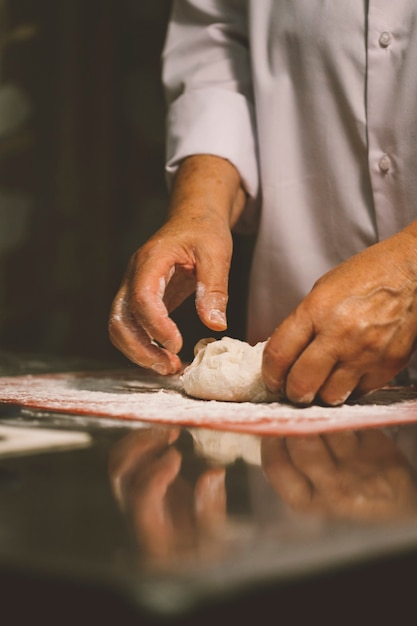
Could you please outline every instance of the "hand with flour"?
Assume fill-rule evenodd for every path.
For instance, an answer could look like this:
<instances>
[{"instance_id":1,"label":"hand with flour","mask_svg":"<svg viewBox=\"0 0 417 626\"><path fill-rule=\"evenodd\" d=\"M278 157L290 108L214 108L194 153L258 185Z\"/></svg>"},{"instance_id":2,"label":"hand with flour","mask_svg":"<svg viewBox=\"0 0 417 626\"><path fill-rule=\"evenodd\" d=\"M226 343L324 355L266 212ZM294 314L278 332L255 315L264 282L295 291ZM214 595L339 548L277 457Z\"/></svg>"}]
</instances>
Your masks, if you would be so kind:
<instances>
[{"instance_id":1,"label":"hand with flour","mask_svg":"<svg viewBox=\"0 0 417 626\"><path fill-rule=\"evenodd\" d=\"M352 393L360 395L384 385L406 366L414 349L417 335L417 223L413 223L400 233L357 254L324 275L300 304L274 331L265 346L262 368L263 381L271 391L297 404L310 404L317 398L330 405L342 404ZM176 179L167 223L131 258L125 277L113 303L109 325L110 336L115 346L134 362L163 374L173 374L181 369L179 354L183 337L169 314L191 294L196 291L196 308L201 320L209 328L217 331L226 329L227 286L232 250L231 230L243 210L245 197L238 173L227 160L206 155L200 155L183 160Z\"/></svg>"},{"instance_id":2,"label":"hand with flour","mask_svg":"<svg viewBox=\"0 0 417 626\"><path fill-rule=\"evenodd\" d=\"M192 293L196 291L196 309L201 320L210 330L219 331L226 329L226 308L228 297L228 278L232 252L231 228L237 220L245 204L245 192L241 186L239 174L229 162L222 158L206 155L198 155L184 160L177 174L172 195L168 219L161 229L132 256L120 288L113 302L109 322L109 332L112 343L134 362L144 367L151 368L163 375L172 374L180 370L181 364L178 354L182 346L182 337L178 328L168 315Z\"/></svg>"},{"instance_id":3,"label":"hand with flour","mask_svg":"<svg viewBox=\"0 0 417 626\"><path fill-rule=\"evenodd\" d=\"M400 233L357 254L324 275L296 309L278 326L265 347L262 368L264 381L271 390L283 392L290 401L299 404L310 404L317 398L329 405L342 404L352 393L362 395L386 384L407 365L416 345L417 331L417 223L413 223Z\"/></svg>"}]
</instances>

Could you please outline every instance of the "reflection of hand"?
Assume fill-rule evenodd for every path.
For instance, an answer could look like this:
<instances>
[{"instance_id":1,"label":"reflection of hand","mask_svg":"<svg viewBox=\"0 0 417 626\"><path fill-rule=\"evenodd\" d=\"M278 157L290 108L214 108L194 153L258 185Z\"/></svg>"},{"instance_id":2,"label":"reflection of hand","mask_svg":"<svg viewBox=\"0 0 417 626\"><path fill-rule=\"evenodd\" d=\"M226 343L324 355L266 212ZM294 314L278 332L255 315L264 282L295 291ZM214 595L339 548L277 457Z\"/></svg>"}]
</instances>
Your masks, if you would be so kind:
<instances>
[{"instance_id":1,"label":"reflection of hand","mask_svg":"<svg viewBox=\"0 0 417 626\"><path fill-rule=\"evenodd\" d=\"M193 485L180 475L182 457L179 451L170 445L178 438L179 430L149 428L131 433L120 441L112 451L109 466L110 478L114 494L121 508L131 520L137 542L149 557L164 561L177 554L193 556L204 548L205 543L216 530L224 524L226 513L225 470L221 468L212 468L202 472Z\"/></svg>"},{"instance_id":2,"label":"reflection of hand","mask_svg":"<svg viewBox=\"0 0 417 626\"><path fill-rule=\"evenodd\" d=\"M310 404L317 396L327 404L341 404L353 392L363 394L380 387L389 382L407 364L414 349L417 335L417 295L416 222L400 233L357 254L323 276L297 308L275 331L266 345L264 353L263 376L268 388L285 392L289 400L295 403Z\"/></svg>"},{"instance_id":3,"label":"reflection of hand","mask_svg":"<svg viewBox=\"0 0 417 626\"><path fill-rule=\"evenodd\" d=\"M227 282L232 251L231 226L236 220L246 201L237 170L225 159L207 155L198 155L184 160L178 172L171 203L169 219L163 227L132 256L125 276L113 303L109 323L110 338L116 347L137 364L152 368L162 375L178 372L182 363L177 355L182 345L182 338L179 330L169 314L196 290L196 308L201 321L210 329L217 331L226 329L226 307L228 296Z\"/></svg>"},{"instance_id":4,"label":"reflection of hand","mask_svg":"<svg viewBox=\"0 0 417 626\"><path fill-rule=\"evenodd\" d=\"M381 431L369 430L355 432L349 431L318 436L281 438L264 438L262 442L262 464L266 477L280 497L295 511L353 520L383 520L405 516L417 508L417 489L407 462L393 442Z\"/></svg>"}]
</instances>

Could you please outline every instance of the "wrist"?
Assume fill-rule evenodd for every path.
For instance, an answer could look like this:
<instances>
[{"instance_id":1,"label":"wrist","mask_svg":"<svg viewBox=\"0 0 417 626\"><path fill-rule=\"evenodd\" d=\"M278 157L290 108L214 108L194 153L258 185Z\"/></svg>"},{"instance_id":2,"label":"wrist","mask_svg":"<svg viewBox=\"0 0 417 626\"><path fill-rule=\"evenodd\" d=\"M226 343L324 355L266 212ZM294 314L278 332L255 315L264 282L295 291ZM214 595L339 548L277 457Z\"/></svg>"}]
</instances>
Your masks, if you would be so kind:
<instances>
[{"instance_id":1,"label":"wrist","mask_svg":"<svg viewBox=\"0 0 417 626\"><path fill-rule=\"evenodd\" d=\"M227 160L213 155L202 155L189 156L181 164L176 175L172 192L169 210L170 217L185 211L188 218L204 218L206 214L212 218L216 217L227 222L230 228L234 226L242 212L246 201L246 194L242 185L239 173L235 167Z\"/></svg>"}]
</instances>

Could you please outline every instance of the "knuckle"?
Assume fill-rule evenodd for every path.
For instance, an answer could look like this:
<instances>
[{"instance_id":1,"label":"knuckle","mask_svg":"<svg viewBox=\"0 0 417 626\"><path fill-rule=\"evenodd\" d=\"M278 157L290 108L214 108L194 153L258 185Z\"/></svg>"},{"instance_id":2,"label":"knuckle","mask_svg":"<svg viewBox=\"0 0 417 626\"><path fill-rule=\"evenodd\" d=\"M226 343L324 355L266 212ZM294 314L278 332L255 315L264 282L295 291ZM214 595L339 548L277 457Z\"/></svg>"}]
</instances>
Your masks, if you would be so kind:
<instances>
[{"instance_id":1,"label":"knuckle","mask_svg":"<svg viewBox=\"0 0 417 626\"><path fill-rule=\"evenodd\" d=\"M140 308L149 298L149 288L143 286L137 282L136 284L132 285L129 295L128 302L128 308Z\"/></svg>"},{"instance_id":2,"label":"knuckle","mask_svg":"<svg viewBox=\"0 0 417 626\"><path fill-rule=\"evenodd\" d=\"M122 332L123 328L123 322L120 315L114 314L109 317L108 323L108 333L111 341L115 345L119 343L119 337Z\"/></svg>"},{"instance_id":3,"label":"knuckle","mask_svg":"<svg viewBox=\"0 0 417 626\"><path fill-rule=\"evenodd\" d=\"M277 370L281 370L285 363L285 359L283 354L278 347L275 342L268 341L265 346L263 353L263 365L267 368L273 371Z\"/></svg>"}]
</instances>

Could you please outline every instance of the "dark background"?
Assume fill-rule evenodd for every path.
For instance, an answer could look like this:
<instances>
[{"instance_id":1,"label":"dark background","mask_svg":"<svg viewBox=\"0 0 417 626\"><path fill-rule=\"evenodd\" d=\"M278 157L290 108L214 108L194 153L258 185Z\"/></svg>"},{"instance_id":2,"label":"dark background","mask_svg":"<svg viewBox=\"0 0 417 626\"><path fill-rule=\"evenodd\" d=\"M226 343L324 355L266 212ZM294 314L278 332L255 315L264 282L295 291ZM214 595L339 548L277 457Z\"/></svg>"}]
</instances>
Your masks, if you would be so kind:
<instances>
[{"instance_id":1,"label":"dark background","mask_svg":"<svg viewBox=\"0 0 417 626\"><path fill-rule=\"evenodd\" d=\"M167 204L167 191L164 175L165 104L160 79L160 60L171 3L163 0L0 0L0 350L125 360L110 344L107 334L107 319L110 306L130 255L162 222ZM243 337L245 324L245 289L248 265L247 244L238 240L233 265L228 335ZM190 359L195 340L213 334L199 324L191 300L175 316L185 336L184 360Z\"/></svg>"}]
</instances>

